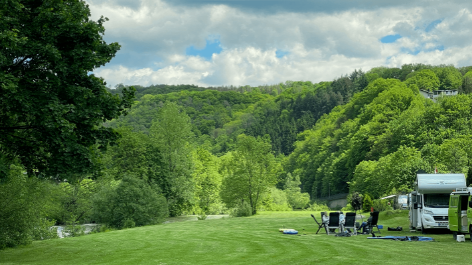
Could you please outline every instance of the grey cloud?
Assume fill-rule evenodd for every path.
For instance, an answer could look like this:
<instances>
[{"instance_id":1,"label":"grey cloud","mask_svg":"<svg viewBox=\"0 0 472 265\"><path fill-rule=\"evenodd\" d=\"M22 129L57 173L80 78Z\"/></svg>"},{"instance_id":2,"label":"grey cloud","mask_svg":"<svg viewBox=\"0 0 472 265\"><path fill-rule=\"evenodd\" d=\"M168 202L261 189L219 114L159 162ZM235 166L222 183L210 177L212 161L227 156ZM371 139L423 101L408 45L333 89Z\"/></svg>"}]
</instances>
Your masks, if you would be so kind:
<instances>
[{"instance_id":1,"label":"grey cloud","mask_svg":"<svg viewBox=\"0 0 472 265\"><path fill-rule=\"evenodd\" d=\"M421 34L416 29L415 30L416 26L411 24L407 22L398 22L393 28L393 30L395 34L399 34L403 37L419 36L417 35Z\"/></svg>"},{"instance_id":2,"label":"grey cloud","mask_svg":"<svg viewBox=\"0 0 472 265\"><path fill-rule=\"evenodd\" d=\"M87 3L94 5L109 5L120 6L130 8L136 10L141 6L142 1L130 0L86 0Z\"/></svg>"},{"instance_id":3,"label":"grey cloud","mask_svg":"<svg viewBox=\"0 0 472 265\"><path fill-rule=\"evenodd\" d=\"M108 66L121 65L126 65L129 69L150 68L156 71L159 67L155 63L162 61L162 58L158 56L154 53L139 52L134 49L129 49L122 51L124 50L118 52L108 65Z\"/></svg>"},{"instance_id":4,"label":"grey cloud","mask_svg":"<svg viewBox=\"0 0 472 265\"><path fill-rule=\"evenodd\" d=\"M402 0L390 1L368 0L357 1L347 0L329 1L331 0L166 0L167 3L178 6L194 6L198 7L208 5L225 5L241 9L264 13L281 12L320 12L327 13L340 12L353 9L372 10L380 8L400 7L421 5L428 1L424 0L420 1Z\"/></svg>"},{"instance_id":5,"label":"grey cloud","mask_svg":"<svg viewBox=\"0 0 472 265\"><path fill-rule=\"evenodd\" d=\"M454 18L444 20L444 26L434 29L432 32L437 35L438 40L447 47L462 47L472 43L472 15L470 11L464 11L463 13L458 15Z\"/></svg>"}]
</instances>

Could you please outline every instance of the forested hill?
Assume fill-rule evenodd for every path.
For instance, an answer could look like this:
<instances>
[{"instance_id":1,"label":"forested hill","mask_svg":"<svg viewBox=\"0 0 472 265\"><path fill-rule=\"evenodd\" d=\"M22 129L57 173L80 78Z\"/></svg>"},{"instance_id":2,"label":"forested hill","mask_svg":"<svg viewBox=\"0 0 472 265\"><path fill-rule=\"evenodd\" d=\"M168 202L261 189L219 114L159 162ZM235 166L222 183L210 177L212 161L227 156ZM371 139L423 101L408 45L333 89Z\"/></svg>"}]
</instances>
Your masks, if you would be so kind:
<instances>
[{"instance_id":1,"label":"forested hill","mask_svg":"<svg viewBox=\"0 0 472 265\"><path fill-rule=\"evenodd\" d=\"M471 138L472 96L465 93L470 91L472 71L463 76L453 67L439 67L419 71L408 76L404 83L397 79L385 79L379 78L371 82L365 90L355 95L349 103L334 109L331 113L319 120L314 129L306 131L300 135L295 150L289 157L285 170L301 177L303 185L303 189L311 194L313 198L321 197L340 192L353 191L370 194L375 198L401 190L407 191L412 189L416 170L422 169L432 173L436 166L440 172L472 173L471 161L472 157ZM458 89L464 93L460 95L440 98L437 104L419 94L418 87L428 88L432 86L436 89Z\"/></svg>"},{"instance_id":2,"label":"forested hill","mask_svg":"<svg viewBox=\"0 0 472 265\"><path fill-rule=\"evenodd\" d=\"M112 127L127 126L132 126L135 131L148 132L154 118L166 101L176 102L191 117L194 132L197 136L200 143L208 142L212 146L211 150L216 154L223 154L231 149L237 136L242 133L254 136L270 135L272 142L273 150L278 154L290 154L293 150L293 144L296 139L297 134L312 127L321 116L331 111L335 106L344 104L349 101L353 94L364 89L368 82L365 73L355 70L351 75L339 78L331 82L322 82L315 85L310 82L295 82L289 81L277 85L253 87L221 87L201 88L194 86L183 85L175 86L161 85L146 87L136 87L137 93L137 101L129 115L109 123ZM124 86L118 86L119 91ZM120 92L111 90L115 93Z\"/></svg>"},{"instance_id":3,"label":"forested hill","mask_svg":"<svg viewBox=\"0 0 472 265\"><path fill-rule=\"evenodd\" d=\"M463 155L460 160L467 164L447 163L445 154L440 156L433 152L448 152L442 144L448 144L455 139L468 137L467 109L455 109L468 104L470 98L464 95L442 100L438 105L421 97L418 90L457 89L463 95L472 91L471 67L455 68L451 66L435 66L415 64L395 68L377 67L365 73L358 70L329 82L318 83L289 81L275 85L255 87L216 87L204 88L191 85L159 85L147 87L137 86L137 100L129 114L109 123L113 127L131 126L134 131L147 134L160 108L168 101L177 103L190 118L197 145L203 146L219 157L234 149L237 136L243 134L254 136L269 135L274 154L288 156L284 171L300 176L302 183L302 190L309 193L313 199L331 194L354 190L378 196L392 189L406 189L410 187L414 173L419 167L430 171L434 165L445 171L468 171L468 157ZM387 177L379 174L388 170L394 171ZM381 185L383 189L371 189L376 185ZM403 161L408 164L388 164ZM458 119L462 115L464 120Z\"/></svg>"}]
</instances>

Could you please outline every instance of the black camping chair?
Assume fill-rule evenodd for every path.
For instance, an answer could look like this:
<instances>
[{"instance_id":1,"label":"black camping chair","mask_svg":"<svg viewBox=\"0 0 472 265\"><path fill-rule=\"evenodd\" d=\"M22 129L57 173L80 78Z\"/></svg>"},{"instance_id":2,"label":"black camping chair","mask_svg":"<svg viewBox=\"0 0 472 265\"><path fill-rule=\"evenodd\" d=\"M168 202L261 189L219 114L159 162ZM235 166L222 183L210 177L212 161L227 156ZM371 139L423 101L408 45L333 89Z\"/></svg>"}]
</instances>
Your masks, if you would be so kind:
<instances>
[{"instance_id":1,"label":"black camping chair","mask_svg":"<svg viewBox=\"0 0 472 265\"><path fill-rule=\"evenodd\" d=\"M311 214L312 217L318 225L318 229L316 233L317 235L319 231L323 228L324 228L326 233L328 233L327 230L326 223L321 222L321 223L317 221L317 220L313 214Z\"/></svg>"},{"instance_id":2,"label":"black camping chair","mask_svg":"<svg viewBox=\"0 0 472 265\"><path fill-rule=\"evenodd\" d=\"M357 235L356 220L356 213L349 212L347 213L346 214L344 228L347 229L353 229L355 235Z\"/></svg>"},{"instance_id":3,"label":"black camping chair","mask_svg":"<svg viewBox=\"0 0 472 265\"><path fill-rule=\"evenodd\" d=\"M378 211L374 211L373 213L372 211L372 219L371 223L368 223L368 226L371 227L371 231L373 232L373 227L376 227L378 231L378 233L381 233L378 227L377 222L378 224L379 213Z\"/></svg>"},{"instance_id":4,"label":"black camping chair","mask_svg":"<svg viewBox=\"0 0 472 265\"><path fill-rule=\"evenodd\" d=\"M328 230L327 234L329 235L331 229L332 231L333 229L334 233L337 228L339 232L340 231L341 231L339 216L340 213L338 212L331 212L329 215L329 221L327 229Z\"/></svg>"}]
</instances>

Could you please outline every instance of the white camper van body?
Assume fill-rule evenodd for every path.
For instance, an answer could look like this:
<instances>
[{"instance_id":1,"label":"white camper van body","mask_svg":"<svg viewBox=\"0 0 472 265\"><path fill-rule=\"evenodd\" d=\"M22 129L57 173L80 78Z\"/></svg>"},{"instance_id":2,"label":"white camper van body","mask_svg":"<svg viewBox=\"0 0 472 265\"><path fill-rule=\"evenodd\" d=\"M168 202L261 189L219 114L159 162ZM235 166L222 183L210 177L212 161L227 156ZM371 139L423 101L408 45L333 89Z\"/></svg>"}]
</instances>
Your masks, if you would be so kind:
<instances>
[{"instance_id":1,"label":"white camper van body","mask_svg":"<svg viewBox=\"0 0 472 265\"><path fill-rule=\"evenodd\" d=\"M418 230L442 228L448 228L448 218L449 196L456 188L466 188L465 174L417 174L417 179L415 183L415 191L409 194L410 198L409 203L409 208L410 228Z\"/></svg>"}]
</instances>

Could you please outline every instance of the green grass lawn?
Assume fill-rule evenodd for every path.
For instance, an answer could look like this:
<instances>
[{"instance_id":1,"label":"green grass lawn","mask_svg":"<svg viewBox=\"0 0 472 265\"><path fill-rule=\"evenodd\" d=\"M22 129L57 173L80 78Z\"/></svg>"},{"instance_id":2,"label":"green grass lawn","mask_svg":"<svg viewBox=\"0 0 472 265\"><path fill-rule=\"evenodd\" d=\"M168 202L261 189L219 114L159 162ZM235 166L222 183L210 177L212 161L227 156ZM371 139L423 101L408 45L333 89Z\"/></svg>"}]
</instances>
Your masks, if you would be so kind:
<instances>
[{"instance_id":1,"label":"green grass lawn","mask_svg":"<svg viewBox=\"0 0 472 265\"><path fill-rule=\"evenodd\" d=\"M434 238L436 242L409 242L367 239L365 235L349 237L337 237L324 234L315 234L318 227L310 216L311 212L296 211L294 212L262 212L255 216L247 218L229 218L213 220L178 222L88 235L80 237L38 241L29 246L0 251L0 264L249 264L380 264L442 264L465 263L472 258L472 244L467 235L465 244L456 242L449 233L438 233L426 235ZM408 211L388 216L382 212L378 223L384 225L381 235L422 235L418 233L410 233L408 229ZM285 235L278 231L281 227L297 229L301 235ZM401 226L407 231L399 232L387 232L387 226L394 227ZM313 213L318 219L319 213Z\"/></svg>"}]
</instances>

